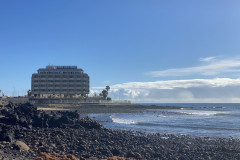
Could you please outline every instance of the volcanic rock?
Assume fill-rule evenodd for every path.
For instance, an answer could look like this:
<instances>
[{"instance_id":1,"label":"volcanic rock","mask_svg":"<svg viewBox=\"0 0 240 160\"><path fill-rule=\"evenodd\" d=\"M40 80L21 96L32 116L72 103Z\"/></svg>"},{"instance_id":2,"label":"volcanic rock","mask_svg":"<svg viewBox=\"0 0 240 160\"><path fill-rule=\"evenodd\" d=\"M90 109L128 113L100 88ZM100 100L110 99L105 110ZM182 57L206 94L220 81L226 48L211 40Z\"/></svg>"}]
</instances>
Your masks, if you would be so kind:
<instances>
[{"instance_id":1,"label":"volcanic rock","mask_svg":"<svg viewBox=\"0 0 240 160\"><path fill-rule=\"evenodd\" d=\"M14 144L14 146L15 146L17 150L24 151L29 151L30 150L29 146L27 146L24 142L20 141L16 141Z\"/></svg>"}]
</instances>

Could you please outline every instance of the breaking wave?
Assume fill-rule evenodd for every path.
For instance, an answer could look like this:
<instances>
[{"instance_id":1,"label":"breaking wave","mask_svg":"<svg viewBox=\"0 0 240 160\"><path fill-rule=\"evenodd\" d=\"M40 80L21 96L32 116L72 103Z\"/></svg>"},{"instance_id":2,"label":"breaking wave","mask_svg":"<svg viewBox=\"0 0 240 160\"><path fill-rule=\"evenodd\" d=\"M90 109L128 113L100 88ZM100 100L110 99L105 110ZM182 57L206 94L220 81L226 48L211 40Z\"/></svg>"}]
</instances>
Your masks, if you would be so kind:
<instances>
[{"instance_id":1,"label":"breaking wave","mask_svg":"<svg viewBox=\"0 0 240 160\"><path fill-rule=\"evenodd\" d=\"M113 115L110 116L110 117L114 123L125 124L136 124L136 122L132 120L120 118L118 118Z\"/></svg>"},{"instance_id":2,"label":"breaking wave","mask_svg":"<svg viewBox=\"0 0 240 160\"><path fill-rule=\"evenodd\" d=\"M182 111L184 112L180 112L180 114L188 115L192 115L207 116L220 116L229 115L229 113L227 112L213 111Z\"/></svg>"}]
</instances>

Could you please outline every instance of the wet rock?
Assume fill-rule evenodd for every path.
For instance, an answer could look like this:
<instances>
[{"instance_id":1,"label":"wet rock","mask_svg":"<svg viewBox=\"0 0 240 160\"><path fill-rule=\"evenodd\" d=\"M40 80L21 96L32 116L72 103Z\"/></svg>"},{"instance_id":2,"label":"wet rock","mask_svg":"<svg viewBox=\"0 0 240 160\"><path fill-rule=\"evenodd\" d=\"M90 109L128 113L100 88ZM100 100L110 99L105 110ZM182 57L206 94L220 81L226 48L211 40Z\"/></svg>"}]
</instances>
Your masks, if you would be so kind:
<instances>
[{"instance_id":1,"label":"wet rock","mask_svg":"<svg viewBox=\"0 0 240 160\"><path fill-rule=\"evenodd\" d=\"M91 119L88 117L81 119L81 121L76 122L85 128L90 129L100 129L104 127L96 121L92 119Z\"/></svg>"}]
</instances>

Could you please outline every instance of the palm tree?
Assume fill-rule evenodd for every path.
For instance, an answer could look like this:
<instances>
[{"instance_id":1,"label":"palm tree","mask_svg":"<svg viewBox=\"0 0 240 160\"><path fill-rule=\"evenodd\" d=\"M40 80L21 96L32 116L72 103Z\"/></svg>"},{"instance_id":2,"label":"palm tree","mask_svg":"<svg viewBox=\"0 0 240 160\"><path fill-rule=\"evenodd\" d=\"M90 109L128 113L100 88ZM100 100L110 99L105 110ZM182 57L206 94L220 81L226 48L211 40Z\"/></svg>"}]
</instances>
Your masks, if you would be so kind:
<instances>
[{"instance_id":1,"label":"palm tree","mask_svg":"<svg viewBox=\"0 0 240 160\"><path fill-rule=\"evenodd\" d=\"M101 96L102 96L106 99L108 95L108 90L109 92L110 88L109 86L106 86L106 89L102 89L104 90L98 95Z\"/></svg>"},{"instance_id":2,"label":"palm tree","mask_svg":"<svg viewBox=\"0 0 240 160\"><path fill-rule=\"evenodd\" d=\"M109 91L110 89L110 87L108 86L106 86L106 90Z\"/></svg>"}]
</instances>

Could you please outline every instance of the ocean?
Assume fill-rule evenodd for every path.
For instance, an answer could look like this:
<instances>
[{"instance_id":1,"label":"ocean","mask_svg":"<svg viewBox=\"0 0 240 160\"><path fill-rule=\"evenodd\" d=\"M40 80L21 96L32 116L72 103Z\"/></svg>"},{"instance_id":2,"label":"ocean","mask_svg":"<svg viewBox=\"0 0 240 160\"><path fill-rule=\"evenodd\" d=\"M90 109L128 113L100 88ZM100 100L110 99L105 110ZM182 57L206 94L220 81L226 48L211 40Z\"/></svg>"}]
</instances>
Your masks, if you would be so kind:
<instances>
[{"instance_id":1,"label":"ocean","mask_svg":"<svg viewBox=\"0 0 240 160\"><path fill-rule=\"evenodd\" d=\"M153 104L140 104L150 106L150 105L165 106L172 106L181 107L178 109L151 109L138 113L119 113L97 114L92 114L88 116L98 120L107 128L127 130L140 131L151 133L159 133L187 135L205 137L240 138L240 103L178 103L170 104L172 103L163 104L159 103Z\"/></svg>"}]
</instances>

